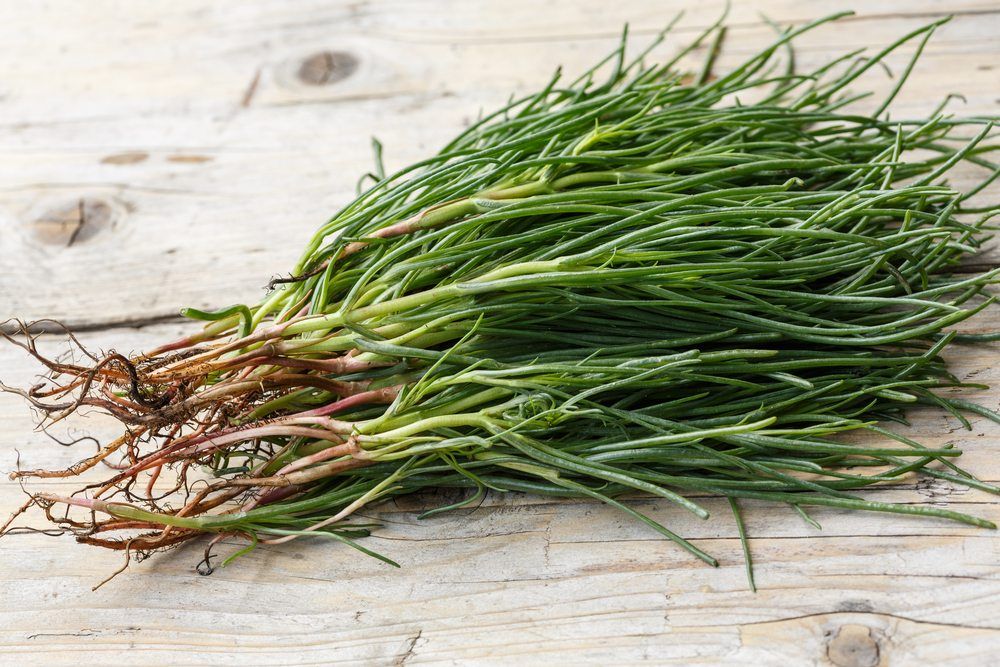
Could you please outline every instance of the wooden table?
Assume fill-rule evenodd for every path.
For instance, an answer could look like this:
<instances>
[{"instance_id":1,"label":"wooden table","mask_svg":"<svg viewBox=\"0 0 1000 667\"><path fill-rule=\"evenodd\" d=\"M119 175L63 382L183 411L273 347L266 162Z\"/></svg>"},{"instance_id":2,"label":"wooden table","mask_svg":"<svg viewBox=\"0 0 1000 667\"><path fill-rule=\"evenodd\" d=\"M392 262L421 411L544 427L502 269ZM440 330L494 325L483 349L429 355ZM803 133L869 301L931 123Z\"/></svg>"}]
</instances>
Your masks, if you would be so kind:
<instances>
[{"instance_id":1,"label":"wooden table","mask_svg":"<svg viewBox=\"0 0 1000 667\"><path fill-rule=\"evenodd\" d=\"M259 298L269 277L288 271L311 231L350 196L357 178L370 164L370 135L383 140L389 166L403 166L438 147L478 112L545 81L557 63L577 71L611 48L626 19L641 44L685 4L689 11L677 34L684 39L716 17L719 3L570 0L339 2L189 2L150 3L76 2L4 3L0 22L0 317L56 318L76 329L87 346L137 352L191 327L176 318L178 306L212 307ZM303 542L262 549L207 578L195 575L199 546L166 554L137 565L95 593L90 588L121 565L121 556L38 534L0 539L0 645L4 664L200 664L556 662L671 662L677 664L1000 664L1000 542L994 533L939 521L817 510L823 531L808 527L784 506L748 502L746 510L760 593L748 592L736 530L721 501L703 500L718 518L703 523L660 501L636 500L640 507L720 558L721 568L709 569L616 511L592 502L558 502L520 496L490 498L482 507L417 522L412 510L429 499L401 500L371 513L386 525L369 543L402 563L399 571L335 545ZM949 91L966 95L962 113L997 113L1000 91L1000 12L995 0L956 0L947 6L956 16L934 39L893 113L926 113ZM942 2L867 0L859 16L805 37L799 59L804 68L857 46L879 45L938 16ZM89 445L61 449L33 430L33 418L21 400L0 395L0 461L5 472L21 466L64 466L83 456ZM970 433L939 413L920 413L911 431L931 446L949 442L965 450L962 463L987 481L1000 481L1000 427L976 418ZM770 37L756 10L786 24L833 11L831 3L770 0L734 7L723 69ZM878 500L946 506L1000 521L1000 500L937 481L909 479L865 494ZM957 376L1000 384L996 345L954 350ZM10 346L0 346L0 379L26 387L38 369ZM111 421L94 414L69 426L106 440L116 432ZM16 483L0 483L0 509L11 510L24 499ZM999 328L997 310L965 326L968 331ZM999 390L974 397L996 410ZM68 490L73 483L54 481L31 487ZM869 80L877 90L892 85L881 73ZM977 268L997 264L997 254L985 253Z\"/></svg>"}]
</instances>

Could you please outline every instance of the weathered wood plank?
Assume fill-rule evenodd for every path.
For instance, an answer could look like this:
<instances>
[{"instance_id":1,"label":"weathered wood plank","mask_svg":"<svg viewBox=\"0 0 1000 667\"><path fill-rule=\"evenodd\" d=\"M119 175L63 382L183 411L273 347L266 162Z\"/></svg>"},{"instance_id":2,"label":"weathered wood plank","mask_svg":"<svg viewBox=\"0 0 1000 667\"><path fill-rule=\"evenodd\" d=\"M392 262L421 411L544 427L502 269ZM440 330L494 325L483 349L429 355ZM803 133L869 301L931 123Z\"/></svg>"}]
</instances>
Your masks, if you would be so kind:
<instances>
[{"instance_id":1,"label":"weathered wood plank","mask_svg":"<svg viewBox=\"0 0 1000 667\"><path fill-rule=\"evenodd\" d=\"M180 305L211 306L257 298L269 276L288 270L311 230L349 197L357 175L367 168L371 133L385 141L389 166L401 166L432 151L483 108L542 83L557 63L578 71L613 45L624 20L645 40L682 6L690 11L677 30L684 39L711 22L721 5L683 0L668 8L638 0L603 3L590 0L479 2L285 2L214 3L193 0L166 5L53 2L0 8L0 317L56 317L87 328L170 317ZM720 558L719 570L708 568L606 506L512 495L489 497L480 508L417 522L414 511L444 498L408 498L369 511L385 525L369 543L404 564L401 572L337 546L307 541L262 549L204 579L193 574L201 549L195 545L138 564L103 589L89 590L121 564L121 556L37 534L0 539L0 649L27 664L80 664L82 658L128 664L543 663L672 662L676 664L990 664L1000 648L1000 555L995 534L947 522L816 509L823 532L808 527L784 507L748 502L745 511L761 591L747 592L737 532L723 502L702 498L714 519L705 523L663 502L636 498L634 503ZM965 113L997 113L1000 13L990 0L964 0L948 5L957 18L941 29L896 107L898 115L925 113L947 92L966 93ZM826 61L834 51L883 43L940 14L939 2L874 0L848 23L809 36L799 59L803 68ZM23 402L0 394L0 470L31 467L70 465L89 449L56 447L37 431ZM984 479L1000 483L1000 427L978 417L968 433L944 414L918 413L911 433L929 445L951 442L965 451L961 464ZM844 5L770 0L733 7L731 49L719 62L723 69L769 36L756 11L780 21L802 21ZM906 480L865 493L882 501L938 504L1000 521L1000 505L989 495L936 482ZM87 346L137 352L181 333L177 323L96 331L82 336ZM998 386L997 345L956 348L951 355L958 376ZM37 371L15 348L0 345L0 380L23 387ZM117 425L92 414L57 434L114 437ZM0 481L0 511L23 501L18 485ZM1000 319L995 313L968 323L968 331L996 330ZM51 480L31 487L72 490L77 482ZM986 406L1000 409L1000 393L975 395ZM876 75L875 89L887 90L891 82Z\"/></svg>"}]
</instances>

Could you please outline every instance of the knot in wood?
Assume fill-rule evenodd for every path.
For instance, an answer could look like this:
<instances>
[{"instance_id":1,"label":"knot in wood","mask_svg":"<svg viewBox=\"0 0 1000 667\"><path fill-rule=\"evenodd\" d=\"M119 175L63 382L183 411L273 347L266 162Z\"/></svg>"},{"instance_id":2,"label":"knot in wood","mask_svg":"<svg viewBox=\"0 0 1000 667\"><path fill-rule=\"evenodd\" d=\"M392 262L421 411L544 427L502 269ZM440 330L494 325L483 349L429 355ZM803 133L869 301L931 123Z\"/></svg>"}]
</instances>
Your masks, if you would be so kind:
<instances>
[{"instance_id":1,"label":"knot in wood","mask_svg":"<svg viewBox=\"0 0 1000 667\"><path fill-rule=\"evenodd\" d=\"M89 240L113 224L116 214L116 208L104 200L91 197L83 197L58 205L50 209L37 218L32 224L35 237L45 244L67 247Z\"/></svg>"},{"instance_id":2,"label":"knot in wood","mask_svg":"<svg viewBox=\"0 0 1000 667\"><path fill-rule=\"evenodd\" d=\"M869 627L857 624L845 624L834 631L832 638L828 642L826 652L830 662L838 667L877 667L880 663L880 646Z\"/></svg>"},{"instance_id":3,"label":"knot in wood","mask_svg":"<svg viewBox=\"0 0 1000 667\"><path fill-rule=\"evenodd\" d=\"M328 85L344 79L348 77L355 72L358 66L358 59L352 54L341 51L322 51L306 58L301 64L298 70L298 78L306 84L317 86Z\"/></svg>"}]
</instances>

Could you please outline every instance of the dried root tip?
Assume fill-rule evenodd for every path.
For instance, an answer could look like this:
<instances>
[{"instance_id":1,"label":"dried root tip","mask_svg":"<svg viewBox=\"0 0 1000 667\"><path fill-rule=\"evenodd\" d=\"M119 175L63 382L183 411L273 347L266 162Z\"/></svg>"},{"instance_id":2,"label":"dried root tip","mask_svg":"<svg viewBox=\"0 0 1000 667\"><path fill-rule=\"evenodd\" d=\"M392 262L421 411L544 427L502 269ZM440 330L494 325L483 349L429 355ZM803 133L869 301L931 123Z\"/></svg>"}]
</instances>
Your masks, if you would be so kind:
<instances>
[{"instance_id":1,"label":"dried root tip","mask_svg":"<svg viewBox=\"0 0 1000 667\"><path fill-rule=\"evenodd\" d=\"M0 528L0 536L7 534L12 523L29 509L33 506L37 504L35 497L29 497L19 508L12 513L8 519Z\"/></svg>"},{"instance_id":2,"label":"dried root tip","mask_svg":"<svg viewBox=\"0 0 1000 667\"><path fill-rule=\"evenodd\" d=\"M63 470L45 470L41 469L16 471L9 474L9 478L13 480L30 477L41 478L63 478L77 476L92 468L118 450L127 443L132 441L140 435L142 431L138 431L121 436L101 449L98 453Z\"/></svg>"}]
</instances>

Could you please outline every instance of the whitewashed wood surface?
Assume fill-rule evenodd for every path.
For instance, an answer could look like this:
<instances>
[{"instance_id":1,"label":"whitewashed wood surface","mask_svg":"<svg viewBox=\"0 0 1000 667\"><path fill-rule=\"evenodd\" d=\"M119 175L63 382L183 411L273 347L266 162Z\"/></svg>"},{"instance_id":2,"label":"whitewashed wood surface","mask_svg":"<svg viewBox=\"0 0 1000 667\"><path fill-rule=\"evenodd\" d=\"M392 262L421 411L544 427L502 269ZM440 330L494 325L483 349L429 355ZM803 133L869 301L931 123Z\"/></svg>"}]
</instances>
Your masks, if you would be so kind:
<instances>
[{"instance_id":1,"label":"whitewashed wood surface","mask_svg":"<svg viewBox=\"0 0 1000 667\"><path fill-rule=\"evenodd\" d=\"M184 330L175 315L179 306L207 307L257 299L269 278L288 270L313 229L350 196L358 175L370 167L370 135L382 139L391 168L427 155L483 109L543 82L558 63L577 71L611 48L626 20L641 43L684 7L679 40L715 20L720 3L573 0L324 2L5 2L0 3L0 319L54 317L81 331L86 345L136 352ZM305 542L259 549L235 565L202 578L193 571L201 549L190 547L142 562L95 593L90 589L122 563L119 555L36 534L0 539L0 653L4 664L316 664L619 663L829 665L1000 664L1000 543L995 533L944 522L816 510L823 532L807 527L786 507L747 502L746 512L760 593L747 591L737 531L723 503L706 499L716 517L704 523L652 499L636 503L719 558L722 567L710 569L604 505L492 496L482 507L417 522L413 510L436 499L406 499L370 512L386 525L370 543L404 565L400 571L336 546ZM802 66L821 62L846 49L884 43L948 11L956 17L937 34L896 106L896 116L929 111L948 92L966 95L957 112L996 114L1000 105L1000 8L996 0L857 1L858 16L803 39ZM20 400L0 395L0 468L64 466L83 456L83 450L59 448L33 429L32 416ZM1000 428L977 418L970 433L939 414L919 414L911 431L929 444L956 443L966 467L988 481L1000 482ZM840 2L771 0L734 4L724 68L771 36L758 11L779 22L798 22L850 6ZM868 497L907 503L930 502L1000 521L999 499L942 483L912 480L868 492ZM1000 384L996 345L958 349L951 355L960 377ZM0 348L0 381L27 386L38 369L7 345ZM95 415L72 423L72 430L111 438L115 425ZM0 481L0 513L21 504L21 489ZM1000 315L970 322L966 330L997 329ZM990 408L1000 407L1000 389L976 397ZM881 74L869 81L878 90L893 84ZM976 261L979 267L998 263L990 251ZM68 481L33 485L67 488Z\"/></svg>"}]
</instances>

